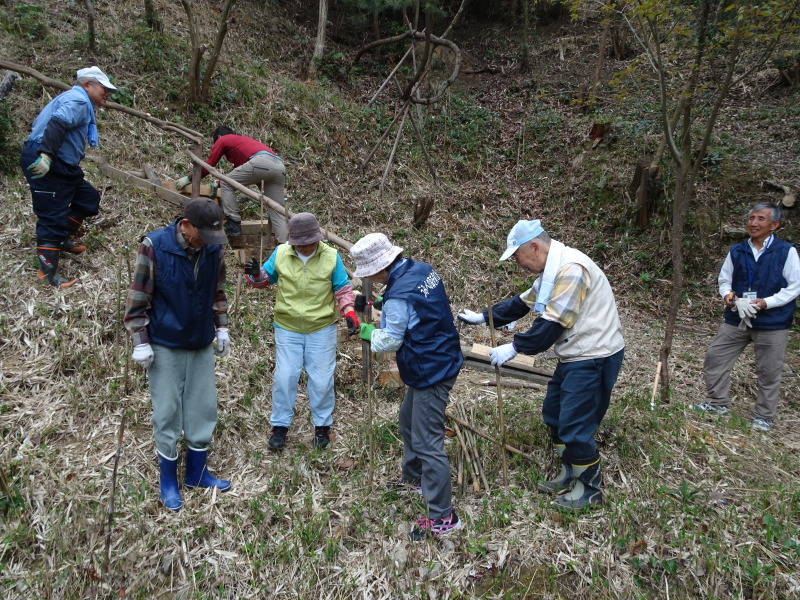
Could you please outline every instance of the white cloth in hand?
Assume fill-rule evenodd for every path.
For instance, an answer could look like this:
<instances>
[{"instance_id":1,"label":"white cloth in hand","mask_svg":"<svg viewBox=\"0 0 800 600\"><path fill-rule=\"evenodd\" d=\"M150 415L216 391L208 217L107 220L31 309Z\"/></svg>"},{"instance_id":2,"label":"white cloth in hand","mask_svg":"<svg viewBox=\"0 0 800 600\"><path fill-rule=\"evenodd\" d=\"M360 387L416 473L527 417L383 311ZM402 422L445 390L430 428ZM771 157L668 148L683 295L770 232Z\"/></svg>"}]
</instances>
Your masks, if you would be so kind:
<instances>
[{"instance_id":1,"label":"white cloth in hand","mask_svg":"<svg viewBox=\"0 0 800 600\"><path fill-rule=\"evenodd\" d=\"M512 359L518 354L518 352L512 343L492 348L490 351L491 366L500 366Z\"/></svg>"},{"instance_id":2,"label":"white cloth in hand","mask_svg":"<svg viewBox=\"0 0 800 600\"><path fill-rule=\"evenodd\" d=\"M485 320L484 316L482 312L475 312L468 309L463 309L457 314L457 318L461 321L471 325L484 324Z\"/></svg>"},{"instance_id":3,"label":"white cloth in hand","mask_svg":"<svg viewBox=\"0 0 800 600\"><path fill-rule=\"evenodd\" d=\"M153 362L154 358L154 353L150 344L148 342L143 344L139 344L134 347L132 356L132 360L143 367L145 369L149 369Z\"/></svg>"},{"instance_id":4,"label":"white cloth in hand","mask_svg":"<svg viewBox=\"0 0 800 600\"><path fill-rule=\"evenodd\" d=\"M216 329L216 335L217 345L214 351L215 355L220 358L224 358L229 353L231 344L227 328L221 328Z\"/></svg>"}]
</instances>

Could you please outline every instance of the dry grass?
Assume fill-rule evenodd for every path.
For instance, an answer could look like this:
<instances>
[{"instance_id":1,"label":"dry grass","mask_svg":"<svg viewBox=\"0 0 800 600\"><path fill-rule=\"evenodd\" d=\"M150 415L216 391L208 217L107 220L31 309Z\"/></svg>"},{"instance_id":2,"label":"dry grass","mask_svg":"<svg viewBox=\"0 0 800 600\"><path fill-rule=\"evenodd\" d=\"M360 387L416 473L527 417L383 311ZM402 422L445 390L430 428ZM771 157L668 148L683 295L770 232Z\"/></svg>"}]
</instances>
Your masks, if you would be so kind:
<instances>
[{"instance_id":1,"label":"dry grass","mask_svg":"<svg viewBox=\"0 0 800 600\"><path fill-rule=\"evenodd\" d=\"M498 146L467 165L446 158L455 148L444 145L440 165L445 178L426 229L412 230L413 196L431 195L421 160L407 145L383 199L375 197L380 161L363 178L352 175L378 127L343 98L360 92L303 85L286 72L270 71L262 106L270 121L234 105L214 117L239 123L290 150L290 207L315 211L324 225L351 240L370 230L385 230L412 255L437 265L456 308L482 305L522 289L530 280L495 260L509 226L520 216L541 215L553 235L598 257L614 281L627 339L626 358L609 414L598 436L606 474L606 507L580 515L560 515L535 488L536 479L556 467L539 414L542 394L528 390L504 390L509 440L537 460L510 460L510 486L501 486L499 456L486 442L480 445L491 492L457 492L454 502L467 529L448 538L412 545L405 536L425 507L382 489L399 471L402 450L396 426L399 393L364 386L353 342L340 346L334 443L325 452L312 451L310 417L302 392L288 448L280 455L267 451L269 395L274 358L270 322L273 292L244 289L231 322L233 354L217 363L220 418L210 458L212 471L233 481L233 492L186 491L184 508L174 515L159 507L148 394L143 372L127 360L129 352L118 318L138 237L175 217L172 207L102 176L90 160L85 163L89 179L103 191L102 214L92 225L85 258L63 262L67 275L81 277L81 285L61 293L36 283L33 264L34 223L24 179L17 173L0 180L0 261L5 275L0 281L0 470L8 489L0 494L0 588L6 598L466 598L799 598L800 502L797 422L800 418L800 361L795 344L787 357L780 417L769 437L747 429L754 389L752 353L744 355L734 375L734 415L718 422L691 413L686 406L702 398L702 355L720 319L712 291L720 252L712 240L693 247L692 263L702 276L690 290L673 351L673 402L649 408L668 280L655 271L650 281L640 275L657 267L667 242L656 233L637 234L625 227L625 210L586 197L588 180L605 177L611 190L623 190L629 174L622 144L587 156L583 171L565 168L583 139L587 119L546 98L538 101L535 120L510 96L499 93L500 79L485 81L499 122ZM106 110L99 122L103 152L119 167L135 170L146 160L162 175L177 177L186 166L182 143L151 127ZM485 431L497 431L495 389L479 385L485 375L464 370L450 400L475 411L475 424ZM120 35L97 62L119 78L141 109L151 96L161 100L156 79L121 61ZM12 96L20 134L45 101L40 87L29 80ZM106 32L133 27L134 11L124 3L103 4ZM106 527L116 440L123 414L126 418L112 527ZM517 143L520 123L530 128L520 168L496 156ZM762 156L798 182L797 166L764 140ZM77 35L81 22L48 3L61 35ZM237 52L254 41L253 25L242 15L239 33L229 39ZM722 197L725 174L700 182L710 206ZM24 51L5 41L0 51L41 67L28 52L44 52L42 44ZM277 36L272 52L298 54L298 41ZM488 343L487 329L464 329L464 340ZM163 11L176 37L183 37L175 7ZM80 52L67 48L63 63L65 80ZM539 60L551 63L554 50L544 43ZM367 422L367 396L377 407L372 424ZM542 131L544 114L564 119ZM375 453L368 452L368 434L375 437ZM455 465L455 441L447 444Z\"/></svg>"}]
</instances>

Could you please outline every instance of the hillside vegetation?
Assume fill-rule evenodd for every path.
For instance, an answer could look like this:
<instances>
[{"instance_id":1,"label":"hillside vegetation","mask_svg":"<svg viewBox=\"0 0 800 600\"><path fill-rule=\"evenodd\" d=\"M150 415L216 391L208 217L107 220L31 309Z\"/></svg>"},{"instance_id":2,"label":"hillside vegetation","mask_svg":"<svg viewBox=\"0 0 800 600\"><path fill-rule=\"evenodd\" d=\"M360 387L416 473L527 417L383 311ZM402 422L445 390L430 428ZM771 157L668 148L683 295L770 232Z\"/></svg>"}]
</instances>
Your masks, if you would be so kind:
<instances>
[{"instance_id":1,"label":"hillside vegetation","mask_svg":"<svg viewBox=\"0 0 800 600\"><path fill-rule=\"evenodd\" d=\"M718 421L693 414L688 405L703 399L702 356L722 317L715 282L727 246L743 237L743 217L749 203L783 197L764 180L800 189L800 96L769 65L736 91L725 106L690 213L685 255L688 281L672 354L672 394L668 404L650 401L670 284L670 169L658 179L651 225L643 231L634 226L635 205L628 189L637 159L652 155L659 142L659 120L646 71L604 86L595 109L583 112L574 102L578 86L593 76L600 27L590 20L540 22L532 31L530 72L519 68L520 26L478 7L451 34L466 56L461 74L444 102L416 113L441 184L433 184L423 153L408 123L382 194L378 189L394 137L393 131L361 175L359 167L394 116L397 92L392 83L371 107L367 103L407 48L392 44L351 64L357 49L373 39L369 26L348 19L350 3L333 3L329 47L316 81L304 78L316 30L316 2L238 0L207 105L186 104L189 38L180 2L155 2L164 31L148 30L140 3L96 0L97 52L88 52L84 3L62 0L3 1L0 19L0 57L70 84L78 68L98 64L121 90L114 101L205 133L207 154L213 129L223 123L267 143L286 159L290 210L315 212L323 227L352 242L370 231L384 231L411 256L432 263L444 279L454 309L477 308L528 288L533 278L498 260L509 229L519 218L540 218L551 236L590 255L609 273L627 337L626 358L608 415L598 435L605 472L605 507L576 515L560 515L536 489L536 480L557 468L540 414L543 391L503 388L509 442L534 460L510 457L510 483L502 485L499 454L490 442L479 443L490 490L454 485L454 503L466 528L449 538L412 544L406 535L425 507L383 488L399 472L402 447L396 422L401 392L362 383L358 341L342 342L338 358L334 441L325 452L311 449L313 431L303 389L287 449L280 455L267 450L274 347L271 323L274 292L239 286L237 258L228 256L232 354L216 363L219 421L209 459L213 472L234 482L229 494L186 490L184 508L175 515L160 507L147 381L131 355L120 318L138 239L179 215L175 207L99 172L99 159L133 172L148 164L164 179L177 179L191 169L186 140L119 111L99 113L100 146L82 163L88 179L102 192L101 212L88 229L86 254L62 265L81 284L61 292L37 282L34 263L35 215L16 157L34 117L58 91L25 76L0 103L0 482L0 590L4 598L614 598L798 598L800 550L800 344L795 325L785 367L780 412L770 435L749 429L755 385L752 351L745 352L734 374L732 416ZM496 389L485 384L486 374L464 369L451 396L451 408L468 412L476 428L498 432ZM210 45L221 2L195 0L195 14ZM433 211L423 227L413 228L414 203L432 199ZM781 237L796 242L800 233L796 208L788 210ZM605 60L603 82L632 65L635 52L624 61ZM594 123L609 123L611 133L594 149L588 135ZM463 342L490 343L486 328L463 329ZM385 13L381 24L387 36L401 28L400 16ZM453 437L447 442L455 478L460 453ZM259 218L258 203L242 200L246 217ZM113 487L116 491L112 524L107 517ZM553 368L554 358L543 355L536 364ZM122 449L114 483L117 442Z\"/></svg>"}]
</instances>

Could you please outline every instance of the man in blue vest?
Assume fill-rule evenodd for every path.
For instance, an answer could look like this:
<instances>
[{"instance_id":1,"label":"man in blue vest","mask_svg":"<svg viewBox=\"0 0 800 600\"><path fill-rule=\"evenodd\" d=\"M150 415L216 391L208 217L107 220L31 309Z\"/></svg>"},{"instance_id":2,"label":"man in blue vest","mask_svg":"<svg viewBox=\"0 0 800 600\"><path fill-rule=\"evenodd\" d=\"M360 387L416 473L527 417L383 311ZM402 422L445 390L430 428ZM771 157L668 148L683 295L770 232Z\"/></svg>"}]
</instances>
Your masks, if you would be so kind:
<instances>
[{"instance_id":1,"label":"man in blue vest","mask_svg":"<svg viewBox=\"0 0 800 600\"><path fill-rule=\"evenodd\" d=\"M771 429L778 405L781 377L789 330L792 325L796 300L800 292L800 262L797 251L792 244L778 238L773 234L781 225L781 207L774 203L765 202L754 205L748 214L747 223L749 239L731 246L718 278L719 292L725 303L724 321L707 351L704 364L706 399L692 408L711 414L722 415L729 413L730 376L734 365L744 348L751 343L754 347L758 388L751 426L756 430L767 432Z\"/></svg>"},{"instance_id":2,"label":"man in blue vest","mask_svg":"<svg viewBox=\"0 0 800 600\"><path fill-rule=\"evenodd\" d=\"M182 432L186 447L185 486L229 490L230 482L213 477L206 468L207 452L217 420L217 401L214 376L214 356L225 357L230 349L225 288L226 272L222 245L228 242L223 227L223 212L211 199L197 198L189 201L184 208L184 215L168 226L150 233L143 238L138 251L135 270L127 300L124 322L134 344L132 359L149 371L155 441L160 471L160 500L166 508L177 512L183 504L177 480L178 442ZM216 337L216 350L212 343Z\"/></svg>"},{"instance_id":3,"label":"man in blue vest","mask_svg":"<svg viewBox=\"0 0 800 600\"><path fill-rule=\"evenodd\" d=\"M357 265L355 274L385 285L380 330L369 324L361 324L361 337L371 342L372 352L395 352L400 376L407 388L399 414L400 431L404 444L404 456L401 481L389 484L400 491L421 491L428 504L428 516L419 520L409 536L415 541L431 536L445 535L463 527L452 506L450 465L444 449L444 421L449 395L463 362L459 338L441 277L428 264L402 257L402 248L393 245L383 233L370 233L354 244L350 252Z\"/></svg>"},{"instance_id":4,"label":"man in blue vest","mask_svg":"<svg viewBox=\"0 0 800 600\"><path fill-rule=\"evenodd\" d=\"M57 273L61 250L79 255L87 247L68 238L77 232L85 218L98 214L100 197L96 189L84 179L84 174L79 164L83 158L87 142L92 147L98 146L98 134L95 122L95 107L102 108L116 88L97 66L78 70L75 85L52 100L35 119L30 136L24 146L20 158L20 165L31 189L34 212L38 219L36 226L38 277L59 288L69 287L77 281L64 278Z\"/></svg>"}]
</instances>

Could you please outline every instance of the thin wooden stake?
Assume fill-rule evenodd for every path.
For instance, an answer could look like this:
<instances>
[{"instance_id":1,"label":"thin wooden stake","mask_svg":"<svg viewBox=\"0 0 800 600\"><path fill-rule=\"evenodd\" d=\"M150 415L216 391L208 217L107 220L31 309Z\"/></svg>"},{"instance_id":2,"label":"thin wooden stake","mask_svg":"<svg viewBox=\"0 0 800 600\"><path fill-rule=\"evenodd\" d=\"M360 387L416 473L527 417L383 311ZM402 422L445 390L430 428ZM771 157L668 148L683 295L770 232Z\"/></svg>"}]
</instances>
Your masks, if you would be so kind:
<instances>
[{"instance_id":1,"label":"thin wooden stake","mask_svg":"<svg viewBox=\"0 0 800 600\"><path fill-rule=\"evenodd\" d=\"M371 498L374 487L374 456L375 454L374 443L373 420L374 422L373 412L372 383L368 382L367 410L368 414L368 450L369 456L368 461L368 476L369 494Z\"/></svg>"},{"instance_id":2,"label":"thin wooden stake","mask_svg":"<svg viewBox=\"0 0 800 600\"><path fill-rule=\"evenodd\" d=\"M502 464L503 486L508 485L508 474L507 459L505 449L506 437L504 415L504 409L502 395L500 366L495 364L495 370L497 393L497 402L499 415L500 437L500 449ZM491 337L491 346L496 348L495 335L493 320L492 301L490 296L487 292L487 301L490 333Z\"/></svg>"},{"instance_id":3,"label":"thin wooden stake","mask_svg":"<svg viewBox=\"0 0 800 600\"><path fill-rule=\"evenodd\" d=\"M657 365L657 368L653 386L650 405L651 405L651 410L655 410L655 399L657 391L658 386L660 381L660 377L662 368L662 363L660 360Z\"/></svg>"},{"instance_id":4,"label":"thin wooden stake","mask_svg":"<svg viewBox=\"0 0 800 600\"><path fill-rule=\"evenodd\" d=\"M450 412L446 412L446 416L453 421L463 427L471 431L480 437L489 441L495 444L499 443L497 439L481 431L462 418ZM507 451L520 456L532 462L536 462L536 458L506 443L505 448Z\"/></svg>"},{"instance_id":5,"label":"thin wooden stake","mask_svg":"<svg viewBox=\"0 0 800 600\"><path fill-rule=\"evenodd\" d=\"M111 537L115 504L116 483L120 458L121 454L123 437L125 427L126 413L125 408L123 408L117 438L117 444L111 482L111 490L108 508L108 516L106 528L105 553L105 561L103 571L105 574L109 574Z\"/></svg>"}]
</instances>

